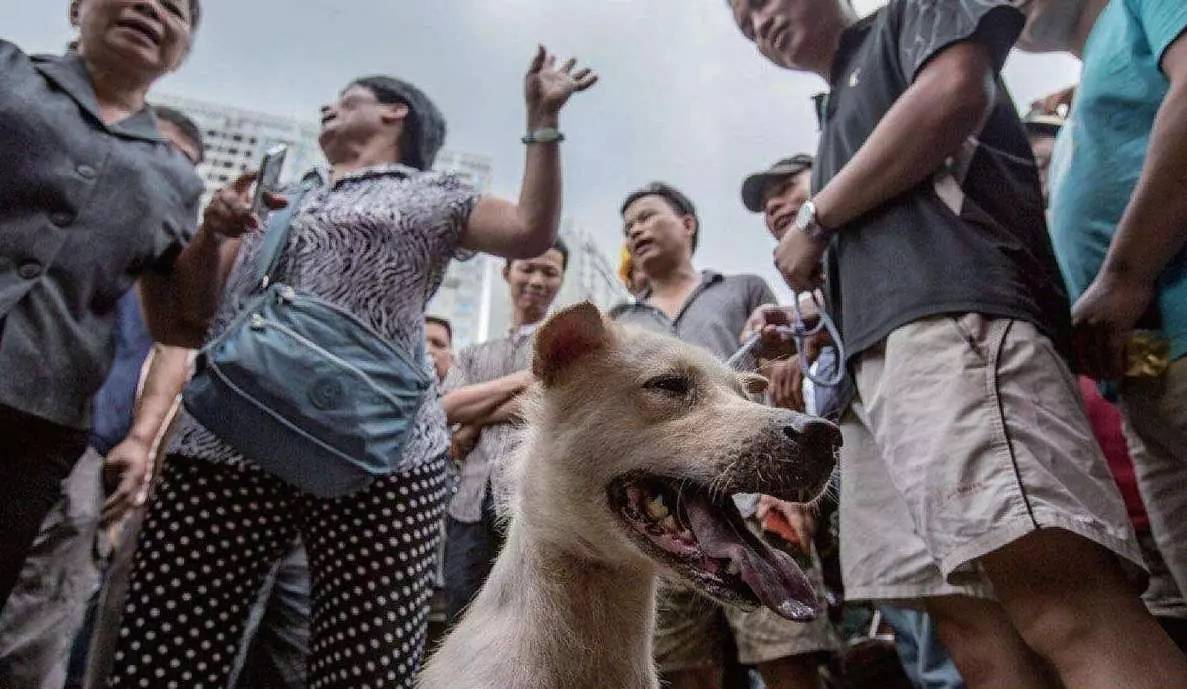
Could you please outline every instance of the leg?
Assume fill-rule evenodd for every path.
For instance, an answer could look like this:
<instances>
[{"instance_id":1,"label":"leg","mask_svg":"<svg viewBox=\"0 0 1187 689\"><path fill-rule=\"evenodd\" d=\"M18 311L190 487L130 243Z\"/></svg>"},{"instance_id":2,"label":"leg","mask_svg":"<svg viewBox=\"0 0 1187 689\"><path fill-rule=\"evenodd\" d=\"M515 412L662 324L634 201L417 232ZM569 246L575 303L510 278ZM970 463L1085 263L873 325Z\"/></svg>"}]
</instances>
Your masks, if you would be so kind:
<instances>
[{"instance_id":1,"label":"leg","mask_svg":"<svg viewBox=\"0 0 1187 689\"><path fill-rule=\"evenodd\" d=\"M86 447L86 433L54 424L0 406L0 433L5 439L7 447L0 461L0 524L4 525L4 537L0 539L0 611L4 608L10 594L20 577L22 566L46 516L61 497L62 485Z\"/></svg>"},{"instance_id":2,"label":"leg","mask_svg":"<svg viewBox=\"0 0 1187 689\"><path fill-rule=\"evenodd\" d=\"M102 459L94 450L87 450L63 483L58 503L46 518L23 566L20 578L0 616L0 685L6 689L60 688L65 684L71 644L82 625L88 602L99 586L100 566L96 545L102 489L99 475Z\"/></svg>"},{"instance_id":3,"label":"leg","mask_svg":"<svg viewBox=\"0 0 1187 689\"><path fill-rule=\"evenodd\" d=\"M983 564L1013 625L1030 647L1051 664L1067 689L1089 689L1115 687L1141 689L1187 685L1187 659L1175 647L1131 589L1117 558L1105 549L1077 535L1058 529L1044 529L1025 537L983 558Z\"/></svg>"},{"instance_id":4,"label":"leg","mask_svg":"<svg viewBox=\"0 0 1187 689\"><path fill-rule=\"evenodd\" d=\"M382 477L362 492L335 501L307 497L302 510L302 537L308 553L312 582L313 607L308 682L312 689L357 689L364 687L411 688L419 670L424 641L436 547L447 500L445 458L440 457L407 472Z\"/></svg>"},{"instance_id":5,"label":"leg","mask_svg":"<svg viewBox=\"0 0 1187 689\"><path fill-rule=\"evenodd\" d=\"M927 688L922 669L922 647L926 642L920 633L918 615L924 614L914 610L887 605L882 605L877 608L884 620L894 631L896 652L903 667L904 672L915 688L922 689Z\"/></svg>"},{"instance_id":6,"label":"leg","mask_svg":"<svg viewBox=\"0 0 1187 689\"><path fill-rule=\"evenodd\" d=\"M1150 527L1166 565L1180 590L1187 590L1187 490L1182 489L1187 483L1187 357L1175 361L1161 379L1129 379L1123 383L1121 404L1125 418L1125 428L1140 492L1150 518Z\"/></svg>"},{"instance_id":7,"label":"leg","mask_svg":"<svg viewBox=\"0 0 1187 689\"><path fill-rule=\"evenodd\" d=\"M662 685L674 689L718 689L722 686L724 662L723 639L728 629L719 604L679 585L661 582L656 597L657 610L654 640L654 653Z\"/></svg>"},{"instance_id":8,"label":"leg","mask_svg":"<svg viewBox=\"0 0 1187 689\"><path fill-rule=\"evenodd\" d=\"M1024 643L999 605L991 601L959 596L928 598L927 609L935 623L937 637L948 650L954 663L966 685L974 689L1009 689L1013 688L1055 689L1059 686L1052 678L1041 660Z\"/></svg>"},{"instance_id":9,"label":"leg","mask_svg":"<svg viewBox=\"0 0 1187 689\"><path fill-rule=\"evenodd\" d=\"M447 619L451 625L460 619L466 608L477 595L488 577L502 545L502 537L497 528L491 488L488 484L482 508L482 516L477 524L468 524L448 517L446 521L445 568L447 611Z\"/></svg>"},{"instance_id":10,"label":"leg","mask_svg":"<svg viewBox=\"0 0 1187 689\"><path fill-rule=\"evenodd\" d=\"M1102 568L1059 562L1063 550L1023 567L1026 555L997 560L998 553L1018 552L1013 547L1060 529L1078 534L1085 544L1094 541L1132 563L1141 562L1121 499L1084 415L1077 383L1049 340L1028 323L967 314L961 317L925 319L895 331L886 342L885 371L878 377L861 361L857 375L863 401L868 403L875 436L890 473L909 507L915 527L948 581L980 576L977 563L998 563L989 578L1004 605L1006 618L1026 644L1054 668L1068 689L1078 688L1051 654L1051 646L1036 646L1035 627L1021 624L1020 609L1008 595L1030 590L1028 602L1041 610L1044 595L1057 612L1066 592L1050 586L1024 588L1022 579L1013 579L1017 589L1001 588L1000 574L1039 574L1043 565L1091 580L1074 587L1101 608L1123 614L1138 607L1137 598L1125 589L1117 557L1098 556L1110 564ZM1032 682L1041 680L1041 672L1003 628L1003 616L947 615L937 606L941 633L969 685L997 680L979 657L1013 657L1011 665ZM963 641L965 637L998 639L995 646ZM1128 605L1102 604L1111 597L1129 597ZM1107 645L1095 647L1097 660L1111 655ZM1132 665L1125 668L1130 676L1148 672ZM1132 631L1138 635L1144 624L1134 621ZM1095 575L1106 570L1115 580ZM1103 586L1094 597L1090 585ZM1146 646L1157 655L1160 644ZM953 630L952 621L965 623Z\"/></svg>"},{"instance_id":11,"label":"leg","mask_svg":"<svg viewBox=\"0 0 1187 689\"><path fill-rule=\"evenodd\" d=\"M308 562L304 546L297 538L270 574L250 618L236 668L230 683L238 689L305 689L307 675L306 664L309 648L310 603L310 583Z\"/></svg>"},{"instance_id":12,"label":"leg","mask_svg":"<svg viewBox=\"0 0 1187 689\"><path fill-rule=\"evenodd\" d=\"M89 641L86 657L86 667L83 685L86 689L98 689L105 687L114 665L113 658L118 639L136 545L149 506L144 505L131 511L115 538L96 602L94 630Z\"/></svg>"},{"instance_id":13,"label":"leg","mask_svg":"<svg viewBox=\"0 0 1187 689\"><path fill-rule=\"evenodd\" d=\"M198 686L224 687L233 665L247 614L267 573L294 537L294 490L250 465L219 465L174 455L169 457L139 537L108 687L116 688L148 686L166 689Z\"/></svg>"},{"instance_id":14,"label":"leg","mask_svg":"<svg viewBox=\"0 0 1187 689\"><path fill-rule=\"evenodd\" d=\"M758 668L767 689L819 689L823 687L819 670L821 662L820 654L801 654L759 664Z\"/></svg>"},{"instance_id":15,"label":"leg","mask_svg":"<svg viewBox=\"0 0 1187 689\"><path fill-rule=\"evenodd\" d=\"M914 686L920 689L963 689L966 685L947 649L939 639L934 620L928 613L917 610L887 606L880 606L885 621L894 629L896 649L906 673Z\"/></svg>"},{"instance_id":16,"label":"leg","mask_svg":"<svg viewBox=\"0 0 1187 689\"><path fill-rule=\"evenodd\" d=\"M737 647L739 662L757 667L767 689L820 689L822 685L819 669L823 658L839 649L841 644L838 636L827 616L823 616L809 623L796 623L783 619L768 609L762 608L749 612L727 607L724 612ZM813 550L809 565L803 569L817 592L824 590L819 560Z\"/></svg>"}]
</instances>

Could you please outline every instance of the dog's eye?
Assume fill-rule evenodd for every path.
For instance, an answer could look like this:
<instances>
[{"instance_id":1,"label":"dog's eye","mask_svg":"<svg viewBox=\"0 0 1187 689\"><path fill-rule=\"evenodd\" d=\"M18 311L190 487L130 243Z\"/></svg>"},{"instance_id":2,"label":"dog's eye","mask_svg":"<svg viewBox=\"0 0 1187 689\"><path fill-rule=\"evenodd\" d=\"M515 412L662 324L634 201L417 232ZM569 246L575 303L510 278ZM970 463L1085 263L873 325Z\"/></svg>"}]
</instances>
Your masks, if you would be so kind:
<instances>
[{"instance_id":1,"label":"dog's eye","mask_svg":"<svg viewBox=\"0 0 1187 689\"><path fill-rule=\"evenodd\" d=\"M661 375L649 380L644 384L644 388L659 391L676 396L684 396L688 395L691 389L691 382L686 377L675 375Z\"/></svg>"}]
</instances>

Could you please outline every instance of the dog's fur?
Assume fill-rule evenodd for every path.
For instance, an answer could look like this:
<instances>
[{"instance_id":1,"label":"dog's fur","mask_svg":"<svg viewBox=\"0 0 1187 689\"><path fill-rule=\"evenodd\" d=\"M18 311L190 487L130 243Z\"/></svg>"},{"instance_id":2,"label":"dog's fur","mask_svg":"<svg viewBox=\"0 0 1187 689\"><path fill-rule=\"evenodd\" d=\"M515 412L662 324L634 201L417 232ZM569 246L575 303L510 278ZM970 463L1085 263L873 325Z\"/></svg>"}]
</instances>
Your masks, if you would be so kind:
<instances>
[{"instance_id":1,"label":"dog's fur","mask_svg":"<svg viewBox=\"0 0 1187 689\"><path fill-rule=\"evenodd\" d=\"M639 470L697 482L725 493L752 492L801 497L819 492L832 470L835 442L830 435L826 448L797 451L787 439L811 421L801 415L756 404L746 397L766 381L732 372L706 352L665 337L606 322L593 306L585 303L555 315L537 334L534 371L540 382L528 406L526 436L507 471L512 487L507 541L484 588L461 621L428 662L419 682L420 689L654 689L658 686L652 656L655 578L663 567L632 539L609 505L606 488L617 477ZM692 390L682 396L656 390L649 382L666 373L690 381Z\"/></svg>"}]
</instances>

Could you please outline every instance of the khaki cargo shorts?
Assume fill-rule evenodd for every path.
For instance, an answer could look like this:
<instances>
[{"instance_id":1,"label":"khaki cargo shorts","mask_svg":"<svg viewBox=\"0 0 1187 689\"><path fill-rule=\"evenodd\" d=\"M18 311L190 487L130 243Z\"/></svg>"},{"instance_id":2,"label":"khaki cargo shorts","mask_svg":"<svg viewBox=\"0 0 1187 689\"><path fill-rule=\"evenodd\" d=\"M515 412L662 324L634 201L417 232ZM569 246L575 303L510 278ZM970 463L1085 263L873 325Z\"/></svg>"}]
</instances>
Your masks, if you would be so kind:
<instances>
[{"instance_id":1,"label":"khaki cargo shorts","mask_svg":"<svg viewBox=\"0 0 1187 689\"><path fill-rule=\"evenodd\" d=\"M661 674L686 670L724 667L726 642L732 633L741 664L755 665L804 654L836 651L840 645L839 636L825 614L810 623L799 623L784 619L765 607L747 611L714 601L676 583L662 582L657 597L657 617L654 654ZM804 570L817 593L824 590L819 560L813 552L812 566Z\"/></svg>"},{"instance_id":2,"label":"khaki cargo shorts","mask_svg":"<svg viewBox=\"0 0 1187 689\"><path fill-rule=\"evenodd\" d=\"M907 601L932 596L958 594L992 598L992 589L979 569L977 560L1040 528L1060 528L1082 536L1116 553L1135 580L1144 580L1144 566L1123 503L1084 414L1076 381L1050 340L1028 322L969 314L926 318L896 329L881 345L862 354L854 369L858 397L842 421L840 554L847 599Z\"/></svg>"}]
</instances>

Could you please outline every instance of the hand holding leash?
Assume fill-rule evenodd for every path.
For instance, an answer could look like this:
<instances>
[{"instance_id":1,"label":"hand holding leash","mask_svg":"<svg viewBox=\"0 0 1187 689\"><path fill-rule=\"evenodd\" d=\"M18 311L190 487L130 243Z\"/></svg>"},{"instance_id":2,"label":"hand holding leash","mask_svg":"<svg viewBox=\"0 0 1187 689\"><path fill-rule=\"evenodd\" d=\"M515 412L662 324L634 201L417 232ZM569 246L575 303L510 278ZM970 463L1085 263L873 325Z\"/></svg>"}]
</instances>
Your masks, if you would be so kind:
<instances>
[{"instance_id":1,"label":"hand holding leash","mask_svg":"<svg viewBox=\"0 0 1187 689\"><path fill-rule=\"evenodd\" d=\"M807 326L798 293L793 300L792 319L791 325L768 325L750 335L739 349L726 363L734 369L754 355L755 350L764 339L773 336L793 341L797 352L805 352L808 338L826 331L837 348L840 365L830 378L822 380L816 377L810 370L810 364L806 357L798 357L804 376L818 386L833 387L840 385L844 378L845 349L839 332L834 323L822 307L814 292L809 292L812 302L816 307L820 317L812 327Z\"/></svg>"}]
</instances>

